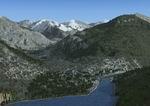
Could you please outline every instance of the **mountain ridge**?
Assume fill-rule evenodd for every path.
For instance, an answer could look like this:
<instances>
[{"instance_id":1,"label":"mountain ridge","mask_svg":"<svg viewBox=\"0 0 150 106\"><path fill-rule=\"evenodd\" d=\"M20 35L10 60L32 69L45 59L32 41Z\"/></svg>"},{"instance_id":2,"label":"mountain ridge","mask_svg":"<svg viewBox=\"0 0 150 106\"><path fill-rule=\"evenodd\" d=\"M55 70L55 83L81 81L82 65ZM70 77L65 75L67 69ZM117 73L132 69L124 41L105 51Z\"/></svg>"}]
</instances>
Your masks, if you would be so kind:
<instances>
[{"instance_id":1,"label":"mountain ridge","mask_svg":"<svg viewBox=\"0 0 150 106\"><path fill-rule=\"evenodd\" d=\"M26 20L18 22L18 24L22 27L24 27L30 30L39 32L43 34L44 36L45 34L45 37L51 40L52 40L57 43L60 40L71 34L72 35L77 32L80 31L81 31L87 28L90 28L91 26L85 23L80 21L72 20L67 22L61 23L59 23L55 21L47 19L40 19L42 20L34 21Z\"/></svg>"},{"instance_id":2,"label":"mountain ridge","mask_svg":"<svg viewBox=\"0 0 150 106\"><path fill-rule=\"evenodd\" d=\"M15 48L19 48L27 50L35 49L35 50L39 48L49 46L47 45L53 44L53 42L49 40L44 36L41 34L37 32L29 31L31 30L24 29L20 27L19 26L18 24L6 18L0 18L0 32L1 30L0 36L1 40L6 40L4 41L8 43L6 44L11 44L9 45Z\"/></svg>"},{"instance_id":3,"label":"mountain ridge","mask_svg":"<svg viewBox=\"0 0 150 106\"><path fill-rule=\"evenodd\" d=\"M60 50L61 48L62 50L61 52L65 54L67 56L69 56L74 57L72 56L79 57L91 55L98 55L96 54L103 56L114 56L125 55L125 53L124 52L132 57L131 55L138 55L140 56L142 53L143 57L145 55L149 55L144 53L147 53L149 49L146 49L147 48L149 47L149 32L150 24L146 21L139 18L134 14L132 15L123 15L116 18L112 20L107 23L102 24L91 28L75 34L72 38L71 36L66 37L64 40L65 41L60 41L57 45L56 50L58 46ZM77 39L72 39L73 37L76 38ZM120 52L122 54L117 54ZM141 53L139 55L138 52ZM144 34L142 33L143 31L144 33ZM144 50L143 48L145 48L145 50ZM142 49L142 51L139 49ZM75 43L70 43L73 42ZM130 53L133 52L135 53Z\"/></svg>"}]
</instances>

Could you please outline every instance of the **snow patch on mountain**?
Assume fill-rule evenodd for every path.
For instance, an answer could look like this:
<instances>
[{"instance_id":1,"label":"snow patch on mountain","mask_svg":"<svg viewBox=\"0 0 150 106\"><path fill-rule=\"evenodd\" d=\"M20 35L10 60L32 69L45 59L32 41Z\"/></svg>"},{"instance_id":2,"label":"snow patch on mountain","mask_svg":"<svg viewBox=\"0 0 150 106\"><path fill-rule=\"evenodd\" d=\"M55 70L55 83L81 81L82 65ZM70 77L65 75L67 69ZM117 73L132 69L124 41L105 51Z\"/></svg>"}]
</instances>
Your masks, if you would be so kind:
<instances>
[{"instance_id":1,"label":"snow patch on mountain","mask_svg":"<svg viewBox=\"0 0 150 106\"><path fill-rule=\"evenodd\" d=\"M67 25L74 29L76 29L80 31L82 31L84 28L80 25L74 20L71 20L69 24Z\"/></svg>"},{"instance_id":2,"label":"snow patch on mountain","mask_svg":"<svg viewBox=\"0 0 150 106\"><path fill-rule=\"evenodd\" d=\"M60 24L58 28L63 31L65 32L73 30L69 27L64 26L66 25Z\"/></svg>"},{"instance_id":3,"label":"snow patch on mountain","mask_svg":"<svg viewBox=\"0 0 150 106\"><path fill-rule=\"evenodd\" d=\"M79 21L72 19L74 20L70 20L69 22L62 23L73 30L76 30L81 31L85 29L90 27L91 26L83 22Z\"/></svg>"},{"instance_id":4,"label":"snow patch on mountain","mask_svg":"<svg viewBox=\"0 0 150 106\"><path fill-rule=\"evenodd\" d=\"M31 29L36 30L34 31L42 32L48 28L49 27L59 26L58 25L58 23L54 21L50 21L46 19L42 19L42 20L36 22L35 25L33 25Z\"/></svg>"}]
</instances>

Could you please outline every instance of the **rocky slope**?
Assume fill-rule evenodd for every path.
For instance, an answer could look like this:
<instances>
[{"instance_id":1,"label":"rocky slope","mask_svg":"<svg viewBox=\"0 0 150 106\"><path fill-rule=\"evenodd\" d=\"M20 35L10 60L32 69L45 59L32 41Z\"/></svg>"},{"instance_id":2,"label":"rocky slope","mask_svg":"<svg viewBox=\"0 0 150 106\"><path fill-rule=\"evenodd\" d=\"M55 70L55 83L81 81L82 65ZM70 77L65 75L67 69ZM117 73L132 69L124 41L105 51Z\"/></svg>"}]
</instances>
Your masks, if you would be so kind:
<instances>
[{"instance_id":1,"label":"rocky slope","mask_svg":"<svg viewBox=\"0 0 150 106\"><path fill-rule=\"evenodd\" d=\"M44 36L41 34L37 32L30 31L26 29L19 27L19 25L12 21L4 17L1 17L0 20L0 39L4 41L12 47L17 48L23 49L26 50L35 50L39 49L43 47L45 47L51 44L53 44L53 42L49 40Z\"/></svg>"},{"instance_id":2,"label":"rocky slope","mask_svg":"<svg viewBox=\"0 0 150 106\"><path fill-rule=\"evenodd\" d=\"M18 99L20 100L25 97L25 92L27 92L27 86L30 81L35 77L41 73L48 71L48 70L44 64L38 60L33 59L33 58L28 56L23 52L21 50L15 49L11 47L3 41L0 40L0 75L0 92L4 92L13 94L13 99Z\"/></svg>"}]
</instances>

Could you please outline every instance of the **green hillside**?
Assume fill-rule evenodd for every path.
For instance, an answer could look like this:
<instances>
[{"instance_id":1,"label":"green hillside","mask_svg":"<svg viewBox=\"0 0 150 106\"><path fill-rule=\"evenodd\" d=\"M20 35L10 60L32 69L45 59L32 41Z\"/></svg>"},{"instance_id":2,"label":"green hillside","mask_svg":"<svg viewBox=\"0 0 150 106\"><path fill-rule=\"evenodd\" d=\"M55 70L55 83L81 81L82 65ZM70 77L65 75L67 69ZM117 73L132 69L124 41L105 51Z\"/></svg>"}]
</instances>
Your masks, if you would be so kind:
<instances>
[{"instance_id":1,"label":"green hillside","mask_svg":"<svg viewBox=\"0 0 150 106\"><path fill-rule=\"evenodd\" d=\"M73 58L78 58L88 56L110 57L118 57L135 58L139 60L140 60L140 62L145 64L149 64L150 60L150 23L141 18L135 14L136 15L126 15L120 16L114 19L109 22L104 24L98 25L94 27L78 33L73 36L69 36L57 44L55 51L59 51L64 54L65 54L66 57Z\"/></svg>"},{"instance_id":2,"label":"green hillside","mask_svg":"<svg viewBox=\"0 0 150 106\"><path fill-rule=\"evenodd\" d=\"M148 67L146 68L139 69L129 72L128 72L120 76L119 77L117 80L117 91L118 91L117 93L119 97L117 106L149 106L150 102L150 67Z\"/></svg>"}]
</instances>

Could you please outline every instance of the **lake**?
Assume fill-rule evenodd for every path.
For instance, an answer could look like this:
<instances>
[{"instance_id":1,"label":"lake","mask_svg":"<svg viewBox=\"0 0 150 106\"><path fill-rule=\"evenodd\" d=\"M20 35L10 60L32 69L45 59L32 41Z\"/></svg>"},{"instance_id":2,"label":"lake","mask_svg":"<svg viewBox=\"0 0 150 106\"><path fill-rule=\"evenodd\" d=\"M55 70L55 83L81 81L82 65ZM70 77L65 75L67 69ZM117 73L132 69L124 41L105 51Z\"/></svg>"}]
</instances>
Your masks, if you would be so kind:
<instances>
[{"instance_id":1,"label":"lake","mask_svg":"<svg viewBox=\"0 0 150 106\"><path fill-rule=\"evenodd\" d=\"M49 99L39 100L23 101L19 102L9 105L10 106L114 106L116 102L116 98L117 99L115 95L114 94L114 83L112 83L112 81L108 79L103 79L98 86L97 89L90 94L86 96L66 96L61 98Z\"/></svg>"}]
</instances>

